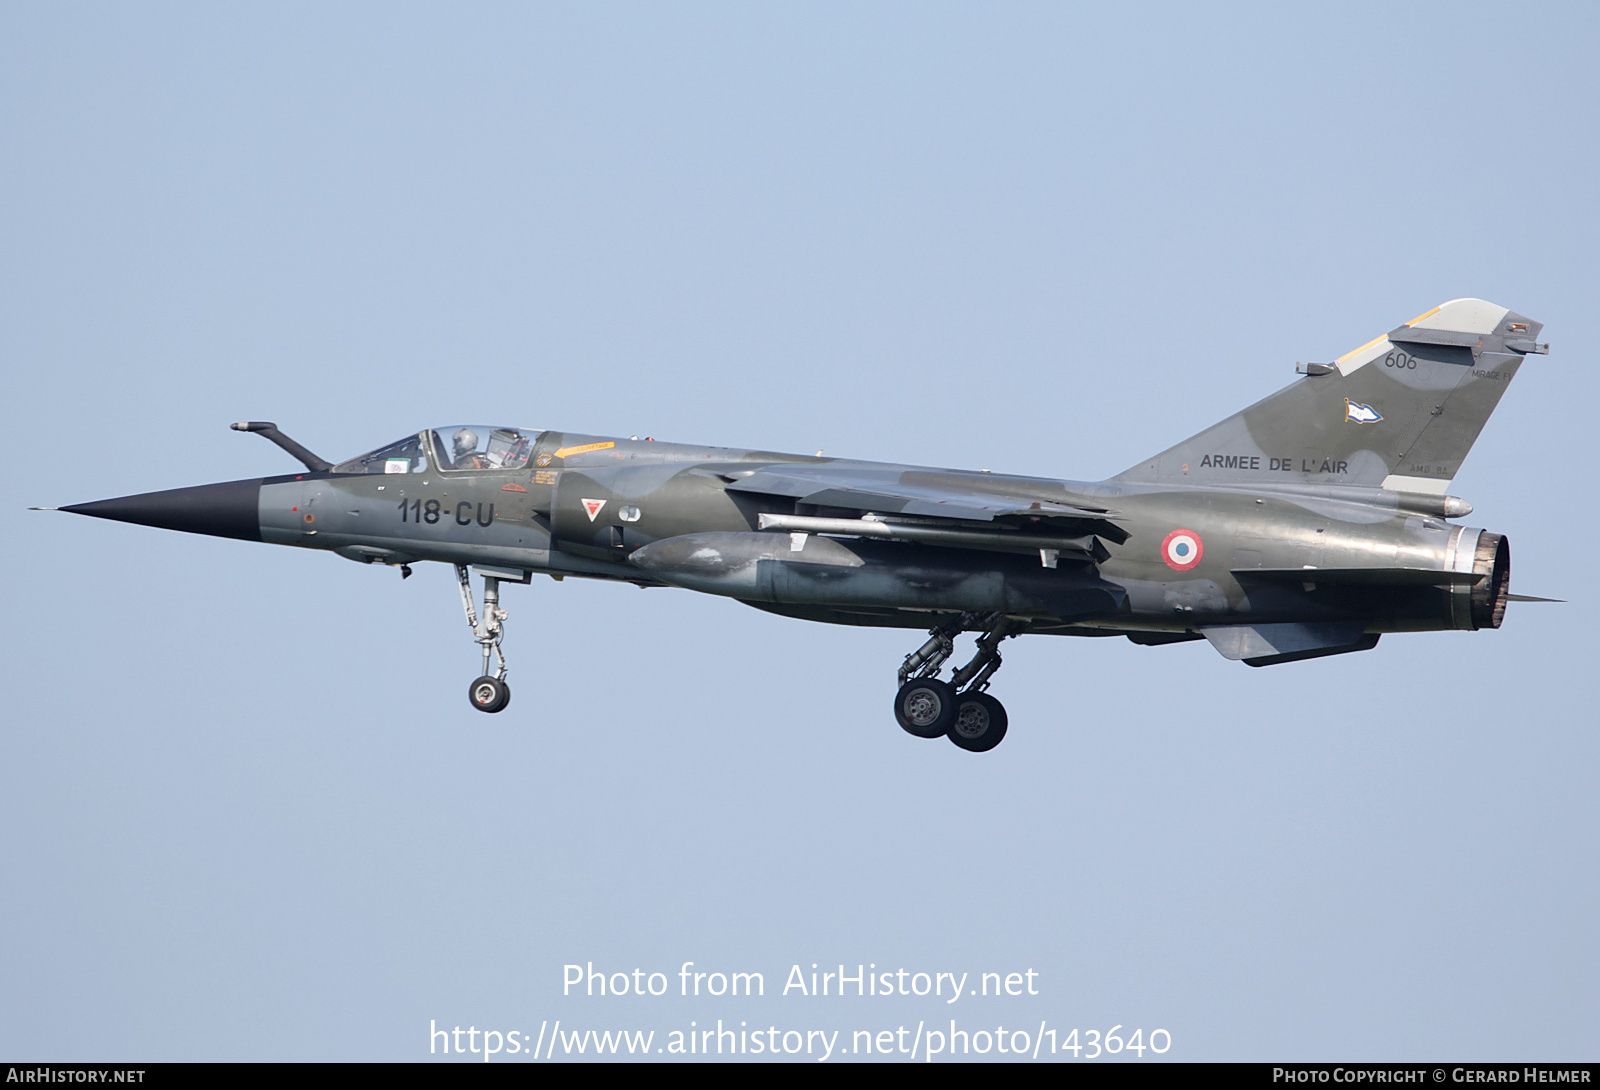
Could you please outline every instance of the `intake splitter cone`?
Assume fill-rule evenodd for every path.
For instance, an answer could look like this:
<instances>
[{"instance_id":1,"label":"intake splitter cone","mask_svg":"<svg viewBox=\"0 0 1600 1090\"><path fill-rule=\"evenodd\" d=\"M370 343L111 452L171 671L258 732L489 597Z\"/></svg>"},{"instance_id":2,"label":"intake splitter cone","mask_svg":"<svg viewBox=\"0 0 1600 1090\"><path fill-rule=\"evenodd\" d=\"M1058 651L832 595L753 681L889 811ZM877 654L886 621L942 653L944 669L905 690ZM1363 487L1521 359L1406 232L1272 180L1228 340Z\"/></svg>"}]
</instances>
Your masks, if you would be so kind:
<instances>
[{"instance_id":1,"label":"intake splitter cone","mask_svg":"<svg viewBox=\"0 0 1600 1090\"><path fill-rule=\"evenodd\" d=\"M64 511L101 518L180 531L260 542L259 503L262 478L181 488L91 502L60 508Z\"/></svg>"}]
</instances>

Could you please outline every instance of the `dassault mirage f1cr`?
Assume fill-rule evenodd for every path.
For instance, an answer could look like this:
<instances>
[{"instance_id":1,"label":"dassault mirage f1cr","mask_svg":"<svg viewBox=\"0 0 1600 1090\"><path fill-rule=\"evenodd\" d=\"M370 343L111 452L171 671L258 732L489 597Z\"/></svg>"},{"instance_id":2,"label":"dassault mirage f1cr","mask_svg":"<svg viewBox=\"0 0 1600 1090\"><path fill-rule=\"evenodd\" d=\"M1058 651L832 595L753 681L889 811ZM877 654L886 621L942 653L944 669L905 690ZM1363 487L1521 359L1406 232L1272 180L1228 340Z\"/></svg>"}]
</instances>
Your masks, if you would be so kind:
<instances>
[{"instance_id":1,"label":"dassault mirage f1cr","mask_svg":"<svg viewBox=\"0 0 1600 1090\"><path fill-rule=\"evenodd\" d=\"M782 616L840 624L927 630L928 638L901 663L894 715L916 737L946 736L966 751L991 750L1007 732L1006 710L989 692L1005 639L1026 634L1124 636L1142 646L1205 639L1225 657L1258 667L1373 648L1386 632L1499 628L1509 599L1509 549L1505 536L1449 523L1472 509L1446 490L1527 354L1544 354L1539 323L1477 298L1443 303L1330 363L1302 364L1287 388L1104 482L1087 483L495 426L460 425L425 430L334 466L263 422L232 425L270 438L305 465L305 472L138 495L66 507L69 512L172 529L330 551L353 561L401 568L429 559L454 565L484 669L468 690L473 708L498 713L509 703L499 585L546 574L675 586L728 597ZM941 680L958 636L977 633L975 656ZM468 568L484 579L481 611L476 608Z\"/></svg>"}]
</instances>

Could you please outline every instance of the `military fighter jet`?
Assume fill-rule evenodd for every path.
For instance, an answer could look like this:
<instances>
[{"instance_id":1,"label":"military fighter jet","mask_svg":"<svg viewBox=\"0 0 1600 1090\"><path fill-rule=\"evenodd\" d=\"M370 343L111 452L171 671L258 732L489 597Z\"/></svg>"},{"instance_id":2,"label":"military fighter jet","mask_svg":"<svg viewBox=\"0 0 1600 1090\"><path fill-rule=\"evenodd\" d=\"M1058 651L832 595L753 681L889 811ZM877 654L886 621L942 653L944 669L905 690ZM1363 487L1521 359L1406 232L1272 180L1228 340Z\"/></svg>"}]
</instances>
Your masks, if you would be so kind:
<instances>
[{"instance_id":1,"label":"military fighter jet","mask_svg":"<svg viewBox=\"0 0 1600 1090\"><path fill-rule=\"evenodd\" d=\"M79 514L177 530L330 551L359 563L409 567L425 559L455 565L466 618L482 651L482 674L468 688L473 708L499 713L509 702L499 587L546 574L674 586L732 598L768 612L817 622L926 630L929 638L900 664L894 715L907 732L982 753L1006 735L1006 710L987 690L1001 662L1001 642L1020 635L1121 636L1147 646L1205 639L1225 657L1257 667L1370 649L1387 633L1500 627L1508 600L1534 600L1509 594L1509 547L1505 536L1450 523L1472 509L1447 491L1469 449L1527 355L1547 353L1539 323L1479 299L1453 299L1328 363L1301 364L1291 386L1104 482L1088 483L499 426L458 425L424 430L335 466L261 421L231 425L267 437L304 464L304 472L123 497L61 508ZM961 633L977 633L975 656L944 681L939 676ZM484 579L481 611L476 607L468 568Z\"/></svg>"}]
</instances>

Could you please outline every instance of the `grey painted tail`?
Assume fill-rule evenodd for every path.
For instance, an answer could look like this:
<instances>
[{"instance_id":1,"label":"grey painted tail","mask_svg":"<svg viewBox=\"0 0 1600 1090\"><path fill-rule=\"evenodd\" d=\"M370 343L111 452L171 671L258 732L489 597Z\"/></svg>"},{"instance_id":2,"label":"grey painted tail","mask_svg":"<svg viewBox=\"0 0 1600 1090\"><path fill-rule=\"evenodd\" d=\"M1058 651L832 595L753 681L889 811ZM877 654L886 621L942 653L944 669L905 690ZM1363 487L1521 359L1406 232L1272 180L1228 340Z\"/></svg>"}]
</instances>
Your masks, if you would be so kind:
<instances>
[{"instance_id":1,"label":"grey painted tail","mask_svg":"<svg viewBox=\"0 0 1600 1090\"><path fill-rule=\"evenodd\" d=\"M1548 346L1535 342L1543 325L1480 299L1458 299L1447 302L1325 365L1304 365L1305 376L1292 385L1113 478L1122 482L1265 483L1378 486L1397 491L1443 494L1527 354L1545 352Z\"/></svg>"}]
</instances>

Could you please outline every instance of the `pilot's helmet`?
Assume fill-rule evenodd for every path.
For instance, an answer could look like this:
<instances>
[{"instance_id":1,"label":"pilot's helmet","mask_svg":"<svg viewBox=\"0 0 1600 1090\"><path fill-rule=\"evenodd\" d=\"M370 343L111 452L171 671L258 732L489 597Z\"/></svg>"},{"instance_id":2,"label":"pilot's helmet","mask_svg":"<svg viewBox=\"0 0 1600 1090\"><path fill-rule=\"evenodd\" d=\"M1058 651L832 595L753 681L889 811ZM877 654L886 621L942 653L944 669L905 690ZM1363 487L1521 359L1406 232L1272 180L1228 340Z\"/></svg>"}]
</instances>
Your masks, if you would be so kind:
<instances>
[{"instance_id":1,"label":"pilot's helmet","mask_svg":"<svg viewBox=\"0 0 1600 1090\"><path fill-rule=\"evenodd\" d=\"M478 442L478 435L469 428L462 428L455 433L453 438L454 454L454 460L458 461L464 457L474 452Z\"/></svg>"}]
</instances>

